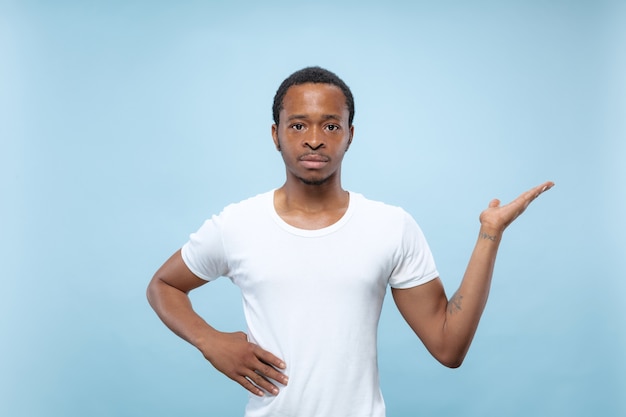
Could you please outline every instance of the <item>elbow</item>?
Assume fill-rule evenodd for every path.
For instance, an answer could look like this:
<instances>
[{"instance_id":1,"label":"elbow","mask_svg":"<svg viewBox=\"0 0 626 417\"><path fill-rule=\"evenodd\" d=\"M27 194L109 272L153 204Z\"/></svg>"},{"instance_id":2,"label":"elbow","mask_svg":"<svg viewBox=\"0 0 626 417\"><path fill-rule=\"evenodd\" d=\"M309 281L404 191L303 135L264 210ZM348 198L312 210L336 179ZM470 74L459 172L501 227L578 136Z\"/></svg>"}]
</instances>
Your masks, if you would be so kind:
<instances>
[{"instance_id":1,"label":"elbow","mask_svg":"<svg viewBox=\"0 0 626 417\"><path fill-rule=\"evenodd\" d=\"M154 309L157 302L158 297L159 293L159 280L156 276L151 279L146 289L146 297L148 302L150 306Z\"/></svg>"},{"instance_id":2,"label":"elbow","mask_svg":"<svg viewBox=\"0 0 626 417\"><path fill-rule=\"evenodd\" d=\"M467 351L451 351L449 352L442 352L438 354L433 355L437 361L441 363L445 367L453 369L459 368L463 364Z\"/></svg>"},{"instance_id":3,"label":"elbow","mask_svg":"<svg viewBox=\"0 0 626 417\"><path fill-rule=\"evenodd\" d=\"M459 359L443 360L439 360L440 363L446 367L451 369L455 369L458 368L462 365L464 358L457 358Z\"/></svg>"},{"instance_id":4,"label":"elbow","mask_svg":"<svg viewBox=\"0 0 626 417\"><path fill-rule=\"evenodd\" d=\"M152 280L148 285L146 289L146 298L149 304L151 305L152 303L151 299L152 297Z\"/></svg>"}]
</instances>

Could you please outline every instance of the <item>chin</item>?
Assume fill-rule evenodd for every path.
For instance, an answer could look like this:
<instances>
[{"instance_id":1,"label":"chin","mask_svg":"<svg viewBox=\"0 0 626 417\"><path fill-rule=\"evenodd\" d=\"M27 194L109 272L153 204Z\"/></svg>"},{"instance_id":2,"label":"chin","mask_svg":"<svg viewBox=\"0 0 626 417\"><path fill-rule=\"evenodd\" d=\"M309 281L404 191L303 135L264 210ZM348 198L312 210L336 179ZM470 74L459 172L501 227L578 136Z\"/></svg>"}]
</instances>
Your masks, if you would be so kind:
<instances>
[{"instance_id":1,"label":"chin","mask_svg":"<svg viewBox=\"0 0 626 417\"><path fill-rule=\"evenodd\" d=\"M329 179L329 177L323 178L302 178L300 177L299 179L303 184L308 185L315 186L319 186L323 185L327 183Z\"/></svg>"}]
</instances>

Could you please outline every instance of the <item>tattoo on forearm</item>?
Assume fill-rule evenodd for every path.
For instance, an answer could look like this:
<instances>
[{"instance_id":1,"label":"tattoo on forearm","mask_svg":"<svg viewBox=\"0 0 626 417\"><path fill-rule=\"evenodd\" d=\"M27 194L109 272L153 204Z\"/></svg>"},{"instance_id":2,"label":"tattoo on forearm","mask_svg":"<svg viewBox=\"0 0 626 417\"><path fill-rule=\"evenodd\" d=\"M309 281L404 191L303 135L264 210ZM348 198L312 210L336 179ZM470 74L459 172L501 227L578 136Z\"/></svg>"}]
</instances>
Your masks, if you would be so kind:
<instances>
[{"instance_id":1,"label":"tattoo on forearm","mask_svg":"<svg viewBox=\"0 0 626 417\"><path fill-rule=\"evenodd\" d=\"M459 294L456 294L449 300L448 305L448 313L453 314L462 310L461 304L463 297L463 296Z\"/></svg>"},{"instance_id":2,"label":"tattoo on forearm","mask_svg":"<svg viewBox=\"0 0 626 417\"><path fill-rule=\"evenodd\" d=\"M496 235L491 235L484 232L481 232L480 235L481 238L486 239L493 241L497 240L496 239Z\"/></svg>"}]
</instances>

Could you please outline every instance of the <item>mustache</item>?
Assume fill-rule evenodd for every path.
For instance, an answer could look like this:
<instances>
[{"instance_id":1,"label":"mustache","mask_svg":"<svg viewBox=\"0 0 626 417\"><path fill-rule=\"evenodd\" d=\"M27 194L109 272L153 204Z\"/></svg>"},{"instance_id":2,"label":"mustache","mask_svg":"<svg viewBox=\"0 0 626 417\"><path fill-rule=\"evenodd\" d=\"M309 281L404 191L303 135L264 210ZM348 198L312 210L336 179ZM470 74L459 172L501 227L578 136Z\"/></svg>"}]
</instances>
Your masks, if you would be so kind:
<instances>
[{"instance_id":1,"label":"mustache","mask_svg":"<svg viewBox=\"0 0 626 417\"><path fill-rule=\"evenodd\" d=\"M331 158L329 156L322 153L316 152L307 152L298 156L298 160L301 161L315 161L326 162L330 161Z\"/></svg>"}]
</instances>

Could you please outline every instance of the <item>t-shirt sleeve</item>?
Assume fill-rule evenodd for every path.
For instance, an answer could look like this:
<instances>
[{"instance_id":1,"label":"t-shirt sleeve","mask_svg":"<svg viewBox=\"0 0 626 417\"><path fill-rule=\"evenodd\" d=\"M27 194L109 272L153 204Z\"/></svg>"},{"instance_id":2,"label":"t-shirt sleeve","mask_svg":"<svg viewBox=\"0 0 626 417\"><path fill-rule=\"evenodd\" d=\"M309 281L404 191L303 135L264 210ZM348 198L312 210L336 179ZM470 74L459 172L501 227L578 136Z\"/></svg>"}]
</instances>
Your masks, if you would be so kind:
<instances>
[{"instance_id":1,"label":"t-shirt sleeve","mask_svg":"<svg viewBox=\"0 0 626 417\"><path fill-rule=\"evenodd\" d=\"M201 227L195 232L190 235L189 240L182 246L181 253L184 262L189 269L196 275L201 278L208 281L214 280L226 274L228 269L226 259L220 226L220 220L218 216L214 216L210 219L205 221Z\"/></svg>"},{"instance_id":2,"label":"t-shirt sleeve","mask_svg":"<svg viewBox=\"0 0 626 417\"><path fill-rule=\"evenodd\" d=\"M392 288L404 289L421 285L434 279L439 276L432 254L424 235L421 229L415 221L408 213L404 212L404 216L401 243L398 251L397 262L392 272L389 283Z\"/></svg>"}]
</instances>

